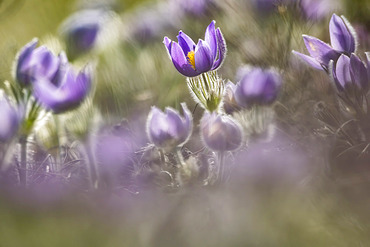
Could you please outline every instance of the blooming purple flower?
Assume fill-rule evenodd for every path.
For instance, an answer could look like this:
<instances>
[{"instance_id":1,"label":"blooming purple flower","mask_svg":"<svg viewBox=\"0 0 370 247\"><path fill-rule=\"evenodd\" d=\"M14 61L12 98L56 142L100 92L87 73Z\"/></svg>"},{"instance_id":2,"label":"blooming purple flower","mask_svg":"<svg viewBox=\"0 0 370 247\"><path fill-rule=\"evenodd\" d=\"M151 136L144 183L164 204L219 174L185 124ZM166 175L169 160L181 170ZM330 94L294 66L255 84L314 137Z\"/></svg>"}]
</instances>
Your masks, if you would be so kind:
<instances>
[{"instance_id":1,"label":"blooming purple flower","mask_svg":"<svg viewBox=\"0 0 370 247\"><path fill-rule=\"evenodd\" d=\"M46 78L36 78L33 84L33 93L36 99L46 108L53 111L55 113L61 113L78 107L86 97L90 90L92 81L91 74L88 68L82 69L77 75L73 69L68 63L67 59L64 53L60 53L59 58L61 63L56 76L54 80L49 80Z\"/></svg>"},{"instance_id":2,"label":"blooming purple flower","mask_svg":"<svg viewBox=\"0 0 370 247\"><path fill-rule=\"evenodd\" d=\"M199 39L197 44L187 35L181 31L177 37L178 43L172 41L167 37L164 38L164 43L175 67L182 75L189 77L193 77L209 71L218 69L224 60L226 53L226 44L220 29L219 28L215 29L215 21L212 21L205 31L205 40Z\"/></svg>"},{"instance_id":3,"label":"blooming purple flower","mask_svg":"<svg viewBox=\"0 0 370 247\"><path fill-rule=\"evenodd\" d=\"M160 110L157 107L153 106L147 120L147 133L150 140L153 144L160 148L169 149L182 145L186 143L191 134L193 125L192 120L192 116L185 103L181 103L183 111L184 117L180 116L179 112L169 107L166 108L165 113Z\"/></svg>"},{"instance_id":4,"label":"blooming purple flower","mask_svg":"<svg viewBox=\"0 0 370 247\"><path fill-rule=\"evenodd\" d=\"M83 10L78 12L77 12L66 19L63 23L61 27L61 32L65 39L67 44L68 54L74 57L87 52L91 50L94 46L97 40L98 34L103 24L104 18L104 11L100 10Z\"/></svg>"},{"instance_id":5,"label":"blooming purple flower","mask_svg":"<svg viewBox=\"0 0 370 247\"><path fill-rule=\"evenodd\" d=\"M16 78L19 83L23 86L29 86L35 77L42 78L49 80L53 80L58 70L59 66L59 59L53 54L44 46L36 48L38 41L37 39L33 39L33 40L24 46L19 53L18 58L16 64Z\"/></svg>"},{"instance_id":6,"label":"blooming purple flower","mask_svg":"<svg viewBox=\"0 0 370 247\"><path fill-rule=\"evenodd\" d=\"M5 142L11 139L16 133L17 132L20 125L21 119L20 115L22 115L17 110L9 101L5 96L1 95L0 96L0 142Z\"/></svg>"},{"instance_id":7,"label":"blooming purple flower","mask_svg":"<svg viewBox=\"0 0 370 247\"><path fill-rule=\"evenodd\" d=\"M241 81L237 83L235 90L235 98L237 103L242 107L249 107L253 105L267 105L273 103L276 99L280 90L282 84L282 80L280 75L276 71L269 69L264 70L260 68L251 68L248 70L243 69L244 73L245 74L241 77Z\"/></svg>"},{"instance_id":8,"label":"blooming purple flower","mask_svg":"<svg viewBox=\"0 0 370 247\"><path fill-rule=\"evenodd\" d=\"M213 151L231 151L239 148L242 142L242 132L241 128L237 122L228 116L218 114L214 112L213 113L205 112L201 120L200 126L201 130L201 136L203 141L207 148Z\"/></svg>"},{"instance_id":9,"label":"blooming purple flower","mask_svg":"<svg viewBox=\"0 0 370 247\"><path fill-rule=\"evenodd\" d=\"M370 66L369 55L367 52L367 66L363 63L359 57L352 53L350 57L343 54L340 56L336 64L334 64L331 73L336 86L339 92L355 90L360 91L365 95L369 89L370 77Z\"/></svg>"},{"instance_id":10,"label":"blooming purple flower","mask_svg":"<svg viewBox=\"0 0 370 247\"><path fill-rule=\"evenodd\" d=\"M348 21L344 17L340 17L333 13L329 26L330 38L331 42L331 46L328 44L314 37L303 35L303 39L310 56L294 51L292 52L297 55L306 62L314 68L322 70L328 71L328 67L331 60L336 61L342 53L343 54L349 55L355 51L356 47L355 34L354 30Z\"/></svg>"}]
</instances>

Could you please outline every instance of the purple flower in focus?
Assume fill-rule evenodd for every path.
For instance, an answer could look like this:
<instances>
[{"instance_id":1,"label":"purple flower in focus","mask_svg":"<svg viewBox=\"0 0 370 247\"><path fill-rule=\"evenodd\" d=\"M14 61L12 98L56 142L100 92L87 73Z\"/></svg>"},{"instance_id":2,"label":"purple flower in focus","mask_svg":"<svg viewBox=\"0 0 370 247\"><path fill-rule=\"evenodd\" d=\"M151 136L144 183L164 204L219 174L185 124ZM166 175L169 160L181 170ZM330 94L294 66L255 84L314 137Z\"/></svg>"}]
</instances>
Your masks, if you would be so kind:
<instances>
[{"instance_id":1,"label":"purple flower in focus","mask_svg":"<svg viewBox=\"0 0 370 247\"><path fill-rule=\"evenodd\" d=\"M29 86L36 77L45 79L46 80L53 80L58 70L59 66L59 59L53 54L44 46L36 48L38 41L37 39L33 39L33 40L24 46L19 53L18 58L16 64L16 78L19 83L23 86Z\"/></svg>"},{"instance_id":2,"label":"purple flower in focus","mask_svg":"<svg viewBox=\"0 0 370 247\"><path fill-rule=\"evenodd\" d=\"M86 97L90 90L92 81L91 74L88 68L85 68L76 75L76 74L71 65L70 66L64 53L61 53L59 57L61 63L56 76L54 80L49 80L46 78L37 78L33 83L33 93L36 99L47 109L51 110L55 113L61 113L78 107Z\"/></svg>"},{"instance_id":3,"label":"purple flower in focus","mask_svg":"<svg viewBox=\"0 0 370 247\"><path fill-rule=\"evenodd\" d=\"M346 56L347 55L342 54L337 61L333 66L331 73L332 73L332 77L339 92L347 91L349 92L353 90L357 92L361 92L365 96L369 89L370 77L370 57L369 53L366 53L367 59L367 66L363 63L359 57L352 53L350 57Z\"/></svg>"},{"instance_id":4,"label":"purple flower in focus","mask_svg":"<svg viewBox=\"0 0 370 247\"><path fill-rule=\"evenodd\" d=\"M200 122L201 134L202 139L207 148L213 151L231 151L239 148L242 142L242 130L239 124L234 120L228 116L218 114L214 112L213 113L205 112Z\"/></svg>"},{"instance_id":5,"label":"purple flower in focus","mask_svg":"<svg viewBox=\"0 0 370 247\"><path fill-rule=\"evenodd\" d=\"M209 71L218 69L224 60L226 53L226 44L220 29L219 28L215 29L215 21L212 21L205 31L205 40L200 39L196 45L191 38L181 31L177 37L178 43L172 41L167 37L164 38L164 43L175 67L182 75L189 77L194 77Z\"/></svg>"},{"instance_id":6,"label":"purple flower in focus","mask_svg":"<svg viewBox=\"0 0 370 247\"><path fill-rule=\"evenodd\" d=\"M310 56L294 51L292 52L297 55L306 62L314 68L322 70L328 71L328 67L331 60L336 61L342 53L343 54L349 55L354 52L355 52L356 46L355 34L354 30L348 21L344 17L340 17L333 13L329 26L330 38L331 42L331 46L328 44L314 37L303 35L303 39Z\"/></svg>"},{"instance_id":7,"label":"purple flower in focus","mask_svg":"<svg viewBox=\"0 0 370 247\"><path fill-rule=\"evenodd\" d=\"M11 139L17 132L20 125L21 120L20 113L17 108L16 108L11 104L6 96L0 95L0 142L5 142Z\"/></svg>"},{"instance_id":8,"label":"purple flower in focus","mask_svg":"<svg viewBox=\"0 0 370 247\"><path fill-rule=\"evenodd\" d=\"M192 120L192 116L185 103L181 103L183 111L184 117L180 116L179 112L169 107L166 108L165 112L163 112L159 109L157 107L153 106L147 120L147 133L150 140L153 144L159 148L170 149L182 145L186 143L191 134L193 125Z\"/></svg>"},{"instance_id":9,"label":"purple flower in focus","mask_svg":"<svg viewBox=\"0 0 370 247\"><path fill-rule=\"evenodd\" d=\"M272 69L264 70L260 68L251 68L248 70L243 69L244 73L241 78L241 81L236 85L235 92L235 98L237 103L242 107L249 107L253 105L269 105L275 101L279 93L282 84L282 80L280 75Z\"/></svg>"}]
</instances>

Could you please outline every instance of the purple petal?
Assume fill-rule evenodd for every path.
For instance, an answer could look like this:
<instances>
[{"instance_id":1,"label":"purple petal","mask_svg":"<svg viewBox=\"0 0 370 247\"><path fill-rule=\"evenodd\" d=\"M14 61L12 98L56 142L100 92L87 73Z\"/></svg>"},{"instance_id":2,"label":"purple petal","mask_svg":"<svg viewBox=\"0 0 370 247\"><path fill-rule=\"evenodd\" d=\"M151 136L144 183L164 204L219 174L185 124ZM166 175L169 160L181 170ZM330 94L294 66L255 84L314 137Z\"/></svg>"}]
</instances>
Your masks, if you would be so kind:
<instances>
[{"instance_id":1,"label":"purple petal","mask_svg":"<svg viewBox=\"0 0 370 247\"><path fill-rule=\"evenodd\" d=\"M1 95L0 96L0 117L1 115L0 122L0 142L5 142L10 140L16 133L20 124L20 119L17 112L17 109L11 105L7 98Z\"/></svg>"},{"instance_id":2,"label":"purple petal","mask_svg":"<svg viewBox=\"0 0 370 247\"><path fill-rule=\"evenodd\" d=\"M369 83L367 74L367 70L365 66L359 57L358 57L353 53L352 52L350 59L350 74L352 81L353 82L357 85L359 89L363 89L363 90L367 91L368 87L369 87Z\"/></svg>"},{"instance_id":3,"label":"purple petal","mask_svg":"<svg viewBox=\"0 0 370 247\"><path fill-rule=\"evenodd\" d=\"M292 53L298 56L305 62L312 67L316 69L323 70L324 70L320 63L314 58L309 56L293 50Z\"/></svg>"},{"instance_id":4,"label":"purple petal","mask_svg":"<svg viewBox=\"0 0 370 247\"><path fill-rule=\"evenodd\" d=\"M173 138L180 139L186 135L186 130L183 122L178 112L173 109L169 107L167 107L165 112L166 116L166 120L168 124L168 127L167 131Z\"/></svg>"},{"instance_id":5,"label":"purple petal","mask_svg":"<svg viewBox=\"0 0 370 247\"><path fill-rule=\"evenodd\" d=\"M184 123L187 134L188 135L187 138L190 137L192 131L193 125L193 118L191 113L186 104L187 103L181 103L181 105L185 119Z\"/></svg>"},{"instance_id":6,"label":"purple petal","mask_svg":"<svg viewBox=\"0 0 370 247\"><path fill-rule=\"evenodd\" d=\"M226 55L227 50L226 45L226 43L222 34L221 30L218 27L216 30L217 43L218 49L218 57L212 68L212 70L218 69L222 64Z\"/></svg>"},{"instance_id":7,"label":"purple petal","mask_svg":"<svg viewBox=\"0 0 370 247\"><path fill-rule=\"evenodd\" d=\"M338 58L340 54L333 49L327 44L320 40L314 37L303 35L304 42L307 49L311 56L311 57L315 58L318 62L327 68L329 64L330 60L336 61Z\"/></svg>"},{"instance_id":8,"label":"purple petal","mask_svg":"<svg viewBox=\"0 0 370 247\"><path fill-rule=\"evenodd\" d=\"M177 35L178 43L182 49L186 57L190 51L194 51L195 49L195 44L193 40L187 35L181 31L180 30L178 37Z\"/></svg>"},{"instance_id":9,"label":"purple petal","mask_svg":"<svg viewBox=\"0 0 370 247\"><path fill-rule=\"evenodd\" d=\"M340 52L344 52L348 54L350 54L355 51L355 41L354 37L347 27L342 18L338 16L335 14L333 14L329 24L330 38L332 47L336 50Z\"/></svg>"},{"instance_id":10,"label":"purple petal","mask_svg":"<svg viewBox=\"0 0 370 247\"><path fill-rule=\"evenodd\" d=\"M202 40L199 40L195 50L195 57L194 55L195 63L195 67L197 72L201 73L209 71L212 67L213 64L212 53L207 43Z\"/></svg>"},{"instance_id":11,"label":"purple petal","mask_svg":"<svg viewBox=\"0 0 370 247\"><path fill-rule=\"evenodd\" d=\"M343 54L339 57L339 58L335 66L334 67L335 75L337 79L337 81L343 89L349 86L350 86L351 82L352 82L350 74L350 58L347 56Z\"/></svg>"},{"instance_id":12,"label":"purple petal","mask_svg":"<svg viewBox=\"0 0 370 247\"><path fill-rule=\"evenodd\" d=\"M38 38L34 38L31 42L27 43L21 50L19 53L17 61L16 71L16 75L17 79L20 83L24 85L28 85L30 83L30 79L28 74L23 72L24 68L29 66L29 62L31 58L32 53L36 47L38 42Z\"/></svg>"},{"instance_id":13,"label":"purple petal","mask_svg":"<svg viewBox=\"0 0 370 247\"><path fill-rule=\"evenodd\" d=\"M205 35L205 42L208 44L210 48L212 53L213 61L216 59L217 55L217 41L215 29L215 21L213 20L209 25L206 30Z\"/></svg>"},{"instance_id":14,"label":"purple petal","mask_svg":"<svg viewBox=\"0 0 370 247\"><path fill-rule=\"evenodd\" d=\"M170 57L171 57L170 53L171 55L171 45L172 41L167 37L164 37L163 43L164 43L167 49L167 51Z\"/></svg>"},{"instance_id":15,"label":"purple petal","mask_svg":"<svg viewBox=\"0 0 370 247\"><path fill-rule=\"evenodd\" d=\"M192 77L199 75L201 73L199 73L193 69L192 65L190 64L189 63L185 56L183 51L179 45L175 42L172 42L171 48L171 52L170 52L173 63L175 67L179 72L185 76Z\"/></svg>"}]
</instances>

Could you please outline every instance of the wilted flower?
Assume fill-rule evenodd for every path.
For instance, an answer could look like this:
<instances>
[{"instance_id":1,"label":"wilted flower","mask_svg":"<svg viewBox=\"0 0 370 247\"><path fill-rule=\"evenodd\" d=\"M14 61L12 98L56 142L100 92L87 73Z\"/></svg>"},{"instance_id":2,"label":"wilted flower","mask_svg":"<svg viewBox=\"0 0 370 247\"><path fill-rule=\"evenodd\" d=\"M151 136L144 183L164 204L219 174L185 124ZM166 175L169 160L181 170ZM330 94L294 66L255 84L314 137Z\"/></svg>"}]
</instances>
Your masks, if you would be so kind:
<instances>
[{"instance_id":1,"label":"wilted flower","mask_svg":"<svg viewBox=\"0 0 370 247\"><path fill-rule=\"evenodd\" d=\"M342 53L343 54L349 55L355 51L356 47L355 33L353 28L350 24L344 17L345 16L340 17L335 14L334 13L330 21L329 27L331 46L316 38L311 36L303 35L303 39L310 56L294 51L292 52L297 55L314 68L322 70L328 71L328 67L331 60L336 61Z\"/></svg>"},{"instance_id":2,"label":"wilted flower","mask_svg":"<svg viewBox=\"0 0 370 247\"><path fill-rule=\"evenodd\" d=\"M101 29L104 22L105 12L101 10L84 10L77 12L66 19L63 23L61 27L61 32L65 39L67 46L67 50L69 55L75 57L83 53L90 51L94 46L97 40L98 34Z\"/></svg>"},{"instance_id":3,"label":"wilted flower","mask_svg":"<svg viewBox=\"0 0 370 247\"><path fill-rule=\"evenodd\" d=\"M59 113L74 109L81 104L86 97L90 90L92 81L91 74L88 68L80 71L77 76L71 65L70 66L64 53L61 53L59 57L60 59L60 67L54 80L49 80L46 78L37 78L33 84L33 93L36 99L46 108L53 111L55 113Z\"/></svg>"},{"instance_id":4,"label":"wilted flower","mask_svg":"<svg viewBox=\"0 0 370 247\"><path fill-rule=\"evenodd\" d=\"M9 102L8 98L0 93L0 140L1 142L5 142L11 139L16 133L17 132L20 125L21 119L20 114L14 106Z\"/></svg>"},{"instance_id":5,"label":"wilted flower","mask_svg":"<svg viewBox=\"0 0 370 247\"><path fill-rule=\"evenodd\" d=\"M343 54L340 56L336 64L333 65L332 76L337 88L339 92L345 91L349 91L356 90L356 92L362 92L365 96L369 88L370 78L370 66L369 53L367 53L367 68L358 56L352 53L350 57Z\"/></svg>"},{"instance_id":6,"label":"wilted flower","mask_svg":"<svg viewBox=\"0 0 370 247\"><path fill-rule=\"evenodd\" d=\"M224 115L220 115L214 112L213 113L205 112L201 120L200 126L202 139L207 148L213 151L231 151L239 148L242 142L242 132L241 128L237 122L230 117Z\"/></svg>"},{"instance_id":7,"label":"wilted flower","mask_svg":"<svg viewBox=\"0 0 370 247\"><path fill-rule=\"evenodd\" d=\"M157 107L153 106L147 120L147 133L150 140L153 144L160 148L169 149L182 145L186 143L191 134L192 130L192 116L185 103L181 103L183 111L184 117L180 116L179 112L167 106L165 113L164 113L159 109Z\"/></svg>"},{"instance_id":8,"label":"wilted flower","mask_svg":"<svg viewBox=\"0 0 370 247\"><path fill-rule=\"evenodd\" d=\"M193 77L209 71L218 69L224 60L226 53L226 44L220 29L219 28L215 29L215 21L212 21L205 31L205 40L199 39L198 44L195 44L191 38L181 31L177 37L178 39L178 43L172 41L167 37L164 38L164 43L175 67L182 75L189 77Z\"/></svg>"},{"instance_id":9,"label":"wilted flower","mask_svg":"<svg viewBox=\"0 0 370 247\"><path fill-rule=\"evenodd\" d=\"M253 105L268 105L272 103L276 100L282 84L282 80L280 75L276 71L269 69L264 70L260 68L251 68L245 71L243 68L244 74L241 78L241 81L237 83L235 90L235 98L237 103L242 107L250 107Z\"/></svg>"},{"instance_id":10,"label":"wilted flower","mask_svg":"<svg viewBox=\"0 0 370 247\"><path fill-rule=\"evenodd\" d=\"M33 40L24 46L19 53L18 58L16 62L16 78L19 83L23 86L29 86L34 78L42 78L46 80L53 80L57 73L59 66L59 59L51 52L45 46L41 46L36 48L38 41L37 39L33 39Z\"/></svg>"}]
</instances>

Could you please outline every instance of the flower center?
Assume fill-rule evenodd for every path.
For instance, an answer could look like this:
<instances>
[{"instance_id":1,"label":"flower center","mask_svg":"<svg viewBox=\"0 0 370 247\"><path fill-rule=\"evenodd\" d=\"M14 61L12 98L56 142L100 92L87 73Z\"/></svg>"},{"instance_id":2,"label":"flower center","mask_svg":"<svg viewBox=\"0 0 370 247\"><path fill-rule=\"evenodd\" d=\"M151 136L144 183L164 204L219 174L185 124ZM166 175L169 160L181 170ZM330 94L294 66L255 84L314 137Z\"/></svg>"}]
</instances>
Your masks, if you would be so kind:
<instances>
[{"instance_id":1,"label":"flower center","mask_svg":"<svg viewBox=\"0 0 370 247\"><path fill-rule=\"evenodd\" d=\"M194 57L195 55L194 51L189 51L187 55L187 59L189 63L189 65L190 63L195 71L195 61Z\"/></svg>"}]
</instances>

